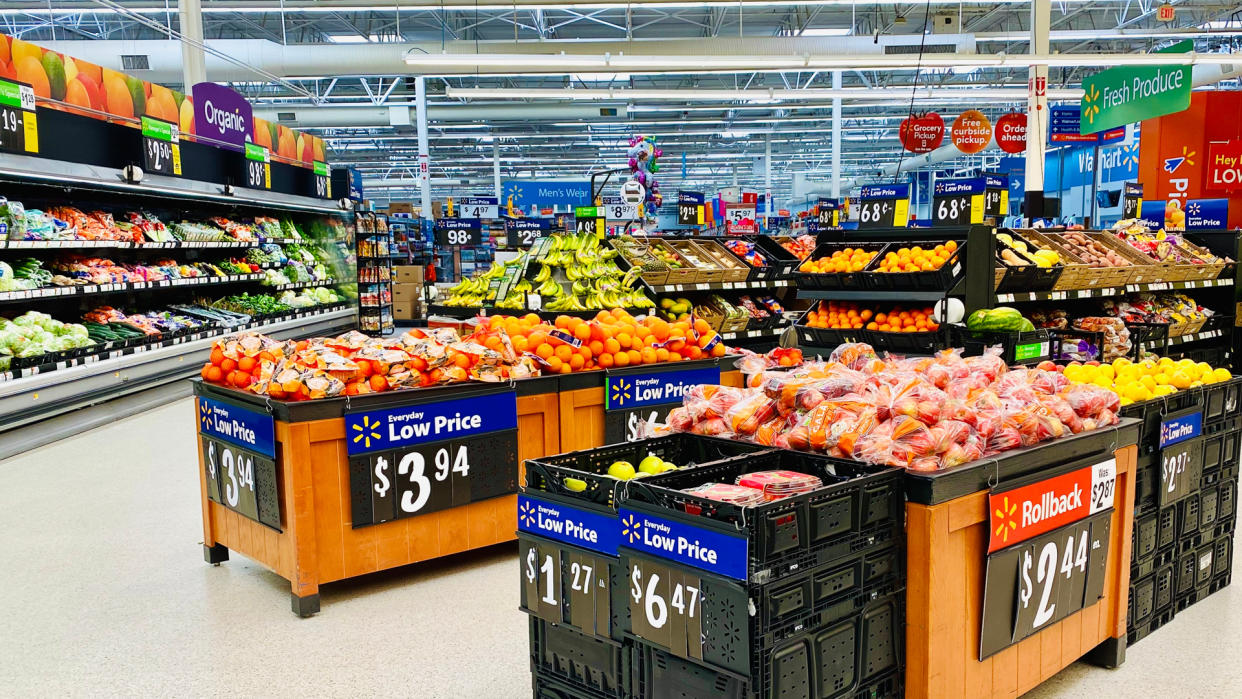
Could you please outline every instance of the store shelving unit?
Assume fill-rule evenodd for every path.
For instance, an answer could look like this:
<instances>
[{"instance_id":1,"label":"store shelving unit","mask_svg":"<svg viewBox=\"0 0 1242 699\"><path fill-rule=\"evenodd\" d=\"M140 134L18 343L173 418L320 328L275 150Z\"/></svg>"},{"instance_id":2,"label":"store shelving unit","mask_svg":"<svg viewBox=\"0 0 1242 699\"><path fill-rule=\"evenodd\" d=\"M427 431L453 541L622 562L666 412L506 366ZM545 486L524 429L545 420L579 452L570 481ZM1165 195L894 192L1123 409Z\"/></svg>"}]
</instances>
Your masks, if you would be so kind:
<instances>
[{"instance_id":1,"label":"store shelving unit","mask_svg":"<svg viewBox=\"0 0 1242 699\"><path fill-rule=\"evenodd\" d=\"M387 217L370 212L357 212L354 221L357 250L359 327L362 332L377 336L382 336L392 333L395 329L393 313L392 286L392 238L387 221Z\"/></svg>"}]
</instances>

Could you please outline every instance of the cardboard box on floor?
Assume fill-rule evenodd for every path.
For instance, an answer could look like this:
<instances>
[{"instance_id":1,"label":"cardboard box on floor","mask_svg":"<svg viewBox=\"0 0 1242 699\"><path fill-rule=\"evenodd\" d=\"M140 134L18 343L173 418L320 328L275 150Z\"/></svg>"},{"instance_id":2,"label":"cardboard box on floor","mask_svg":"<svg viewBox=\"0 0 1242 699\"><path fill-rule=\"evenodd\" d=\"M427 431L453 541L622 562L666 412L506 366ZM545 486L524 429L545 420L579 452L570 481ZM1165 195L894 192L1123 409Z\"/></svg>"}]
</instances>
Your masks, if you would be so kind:
<instances>
[{"instance_id":1,"label":"cardboard box on floor","mask_svg":"<svg viewBox=\"0 0 1242 699\"><path fill-rule=\"evenodd\" d=\"M394 302L405 302L410 303L417 302L421 302L423 295L423 285L419 283L396 282L393 286L393 290L392 297Z\"/></svg>"},{"instance_id":2,"label":"cardboard box on floor","mask_svg":"<svg viewBox=\"0 0 1242 699\"><path fill-rule=\"evenodd\" d=\"M393 279L396 283L406 283L422 285L424 281L424 268L420 265L394 265L392 269Z\"/></svg>"},{"instance_id":3,"label":"cardboard box on floor","mask_svg":"<svg viewBox=\"0 0 1242 699\"><path fill-rule=\"evenodd\" d=\"M414 320L421 319L424 315L423 304L420 302L394 301L393 308L394 320Z\"/></svg>"}]
</instances>

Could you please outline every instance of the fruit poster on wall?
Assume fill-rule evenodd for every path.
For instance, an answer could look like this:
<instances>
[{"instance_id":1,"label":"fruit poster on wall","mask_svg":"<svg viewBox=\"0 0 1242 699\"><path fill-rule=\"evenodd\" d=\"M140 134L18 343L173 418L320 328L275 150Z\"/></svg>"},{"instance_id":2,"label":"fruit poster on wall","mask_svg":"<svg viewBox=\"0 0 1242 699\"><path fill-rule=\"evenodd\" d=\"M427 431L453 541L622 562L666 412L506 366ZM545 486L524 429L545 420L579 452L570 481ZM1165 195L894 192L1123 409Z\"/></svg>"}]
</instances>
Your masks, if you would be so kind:
<instances>
[{"instance_id":1,"label":"fruit poster on wall","mask_svg":"<svg viewBox=\"0 0 1242 699\"><path fill-rule=\"evenodd\" d=\"M194 140L197 132L193 97L184 93L47 49L21 39L0 34L0 78L30 84L42 108L53 108L99 119L112 119L140 129L140 117L147 116L177 124L182 138ZM323 139L262 120L246 118L245 139L267 147L274 159L312 169L314 161L326 162L326 148ZM221 109L217 120L230 126L237 126L236 109ZM237 101L245 102L243 97L225 87L212 84L215 89L232 93ZM222 141L217 134L211 145Z\"/></svg>"}]
</instances>

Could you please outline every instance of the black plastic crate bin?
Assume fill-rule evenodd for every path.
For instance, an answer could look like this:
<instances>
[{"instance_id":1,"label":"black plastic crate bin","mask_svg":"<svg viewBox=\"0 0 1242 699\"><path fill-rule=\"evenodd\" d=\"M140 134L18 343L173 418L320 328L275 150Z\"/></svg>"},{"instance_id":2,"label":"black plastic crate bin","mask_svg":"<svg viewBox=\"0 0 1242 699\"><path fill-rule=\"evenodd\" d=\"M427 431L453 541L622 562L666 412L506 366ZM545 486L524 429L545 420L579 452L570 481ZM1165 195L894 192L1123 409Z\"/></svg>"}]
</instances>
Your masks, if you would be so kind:
<instances>
[{"instance_id":1,"label":"black plastic crate bin","mask_svg":"<svg viewBox=\"0 0 1242 699\"><path fill-rule=\"evenodd\" d=\"M1206 435L1203 440L1203 474L1213 473L1221 467L1222 450L1223 442L1225 438L1224 434Z\"/></svg>"},{"instance_id":2,"label":"black plastic crate bin","mask_svg":"<svg viewBox=\"0 0 1242 699\"><path fill-rule=\"evenodd\" d=\"M1157 513L1157 549L1164 549L1174 545L1177 540L1178 521L1178 508L1174 505L1169 507L1161 508Z\"/></svg>"},{"instance_id":3,"label":"black plastic crate bin","mask_svg":"<svg viewBox=\"0 0 1242 699\"><path fill-rule=\"evenodd\" d=\"M1199 497L1200 502L1199 511L1200 531L1209 532L1214 528L1217 521L1219 497L1219 485L1214 483L1210 485L1202 485L1200 490Z\"/></svg>"},{"instance_id":4,"label":"black plastic crate bin","mask_svg":"<svg viewBox=\"0 0 1242 699\"><path fill-rule=\"evenodd\" d=\"M1140 453L1155 451L1159 449L1159 434L1161 421L1171 414L1188 409L1203 407L1204 395L1200 388L1181 390L1171 395L1135 403L1122 407L1120 413L1121 417L1134 417L1142 421L1138 443Z\"/></svg>"},{"instance_id":5,"label":"black plastic crate bin","mask_svg":"<svg viewBox=\"0 0 1242 699\"><path fill-rule=\"evenodd\" d=\"M1214 545L1215 549L1213 561L1213 576L1218 578L1230 573L1232 566L1233 540L1232 533L1217 538Z\"/></svg>"},{"instance_id":6,"label":"black plastic crate bin","mask_svg":"<svg viewBox=\"0 0 1242 699\"><path fill-rule=\"evenodd\" d=\"M1205 395L1205 410L1204 419L1209 420L1215 420L1232 416L1236 414L1239 404L1239 390L1242 385L1242 377L1235 377L1228 381L1209 385L1204 387Z\"/></svg>"},{"instance_id":7,"label":"black plastic crate bin","mask_svg":"<svg viewBox=\"0 0 1242 699\"><path fill-rule=\"evenodd\" d=\"M927 355L933 354L946 345L945 330L942 328L934 330L919 332L888 332L873 330L864 330L863 340L876 349L895 353Z\"/></svg>"},{"instance_id":8,"label":"black plastic crate bin","mask_svg":"<svg viewBox=\"0 0 1242 699\"><path fill-rule=\"evenodd\" d=\"M533 491L545 491L577 500L583 500L615 510L620 493L630 482L622 481L607 475L608 468L616 461L628 461L637 468L641 460L649 454L653 454L682 468L694 465L703 465L747 453L768 449L756 444L683 433L676 433L665 436L526 460L526 487ZM586 483L583 490L571 490L564 484L567 477Z\"/></svg>"},{"instance_id":9,"label":"black plastic crate bin","mask_svg":"<svg viewBox=\"0 0 1242 699\"><path fill-rule=\"evenodd\" d=\"M785 450L770 450L741 456L688 470L668 472L631 484L627 506L724 534L746 538L748 551L747 580L761 583L799 567L814 566L850 554L868 544L864 535L884 529L903 528L903 470ZM732 483L742 474L770 470L789 470L821 477L824 486L809 492L744 508L688 494L682 490L711 482Z\"/></svg>"},{"instance_id":10,"label":"black plastic crate bin","mask_svg":"<svg viewBox=\"0 0 1242 699\"><path fill-rule=\"evenodd\" d=\"M1169 610L1162 612L1156 614L1151 621L1127 632L1127 645L1133 645L1164 625L1173 619L1175 614L1174 609L1170 608Z\"/></svg>"},{"instance_id":11,"label":"black plastic crate bin","mask_svg":"<svg viewBox=\"0 0 1242 699\"><path fill-rule=\"evenodd\" d=\"M588 691L593 696L625 699L630 696L631 663L631 650L625 644L606 641L586 636L571 629L532 617L530 621L530 648L532 672L537 676L551 677L569 687Z\"/></svg>"},{"instance_id":12,"label":"black plastic crate bin","mask_svg":"<svg viewBox=\"0 0 1242 699\"><path fill-rule=\"evenodd\" d=\"M1192 593L1196 584L1198 560L1198 553L1193 549L1179 554L1176 561L1174 599L1179 600Z\"/></svg>"},{"instance_id":13,"label":"black plastic crate bin","mask_svg":"<svg viewBox=\"0 0 1242 699\"><path fill-rule=\"evenodd\" d=\"M1236 476L1232 479L1228 480L1222 479L1219 485L1217 508L1217 519L1218 523L1228 521L1232 521L1235 513L1238 482Z\"/></svg>"},{"instance_id":14,"label":"black plastic crate bin","mask_svg":"<svg viewBox=\"0 0 1242 699\"><path fill-rule=\"evenodd\" d=\"M1136 517L1134 527L1134 543L1132 549L1132 556L1135 560L1152 558L1158 547L1157 541L1158 529L1158 513L1152 513Z\"/></svg>"},{"instance_id":15,"label":"black plastic crate bin","mask_svg":"<svg viewBox=\"0 0 1242 699\"><path fill-rule=\"evenodd\" d=\"M1150 575L1133 583L1130 592L1130 605L1129 626L1133 628L1148 622L1155 609L1155 580L1154 575Z\"/></svg>"},{"instance_id":16,"label":"black plastic crate bin","mask_svg":"<svg viewBox=\"0 0 1242 699\"><path fill-rule=\"evenodd\" d=\"M965 241L957 240L958 248L939 269L928 271L889 273L875 271L883 257L883 254L876 257L863 273L864 282L870 289L889 290L950 291L965 269L966 251ZM911 248L919 246L929 250L940 244L944 244L947 240L928 240L926 241L907 241L895 246L891 244L884 254L896 251L902 247Z\"/></svg>"},{"instance_id":17,"label":"black plastic crate bin","mask_svg":"<svg viewBox=\"0 0 1242 699\"><path fill-rule=\"evenodd\" d=\"M1135 483L1135 512L1148 511L1156 505L1156 492L1158 488L1159 474L1159 455L1155 453L1142 453L1137 457Z\"/></svg>"},{"instance_id":18,"label":"black plastic crate bin","mask_svg":"<svg viewBox=\"0 0 1242 699\"><path fill-rule=\"evenodd\" d=\"M809 346L813 347L834 348L841 344L857 342L866 342L868 339L863 329L845 329L812 327L806 324L806 315L818 309L818 303L806 311L795 324L799 345L803 347Z\"/></svg>"},{"instance_id":19,"label":"black plastic crate bin","mask_svg":"<svg viewBox=\"0 0 1242 699\"><path fill-rule=\"evenodd\" d=\"M1201 501L1199 492L1193 492L1176 504L1178 525L1178 537L1181 542L1198 534L1200 526L1200 507Z\"/></svg>"},{"instance_id":20,"label":"black plastic crate bin","mask_svg":"<svg viewBox=\"0 0 1242 699\"><path fill-rule=\"evenodd\" d=\"M900 696L900 683L893 680L903 667L905 611L904 592L877 599L859 612L820 626L806 629L769 647L757 650L749 657L750 669L745 673L736 673L677 657L661 649L642 643L635 644L635 696L644 699L716 699L721 696L751 699L819 697L829 699L863 696Z\"/></svg>"},{"instance_id":21,"label":"black plastic crate bin","mask_svg":"<svg viewBox=\"0 0 1242 699\"><path fill-rule=\"evenodd\" d=\"M1170 563L1159 567L1153 576L1154 584L1154 612L1158 614L1171 608L1174 592L1175 582L1173 565Z\"/></svg>"},{"instance_id":22,"label":"black plastic crate bin","mask_svg":"<svg viewBox=\"0 0 1242 699\"><path fill-rule=\"evenodd\" d=\"M1214 573L1215 569L1214 563L1216 542L1212 541L1203 546L1199 547L1196 551L1196 587L1206 587L1209 583Z\"/></svg>"},{"instance_id":23,"label":"black plastic crate bin","mask_svg":"<svg viewBox=\"0 0 1242 699\"><path fill-rule=\"evenodd\" d=\"M801 265L794 278L799 288L814 289L835 289L858 290L864 288L864 271L821 274L803 271ZM876 253L864 269L870 269L877 259L881 259L889 244L881 242L828 242L819 244L803 264L807 261L822 259L847 248Z\"/></svg>"}]
</instances>

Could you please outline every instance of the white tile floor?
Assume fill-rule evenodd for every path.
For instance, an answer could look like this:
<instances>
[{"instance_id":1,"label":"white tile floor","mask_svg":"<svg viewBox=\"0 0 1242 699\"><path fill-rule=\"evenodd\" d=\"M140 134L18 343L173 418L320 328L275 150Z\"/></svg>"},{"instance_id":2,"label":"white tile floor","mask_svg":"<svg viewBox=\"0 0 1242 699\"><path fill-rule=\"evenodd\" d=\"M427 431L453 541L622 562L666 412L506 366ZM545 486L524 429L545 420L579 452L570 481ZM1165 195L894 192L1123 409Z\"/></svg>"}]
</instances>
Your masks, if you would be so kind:
<instances>
[{"instance_id":1,"label":"white tile floor","mask_svg":"<svg viewBox=\"0 0 1242 699\"><path fill-rule=\"evenodd\" d=\"M216 568L202 562L192 402L184 400L0 463L0 596L0 696L386 696L501 699L530 696L526 619L518 610L515 547L505 546L322 587L323 612L307 620L290 614L288 583L240 556ZM1235 585L1178 615L1172 623L1130 650L1126 664L1114 672L1076 664L1028 695L1034 697L1242 697L1242 675L1235 662L1242 654L1242 593Z\"/></svg>"}]
</instances>

